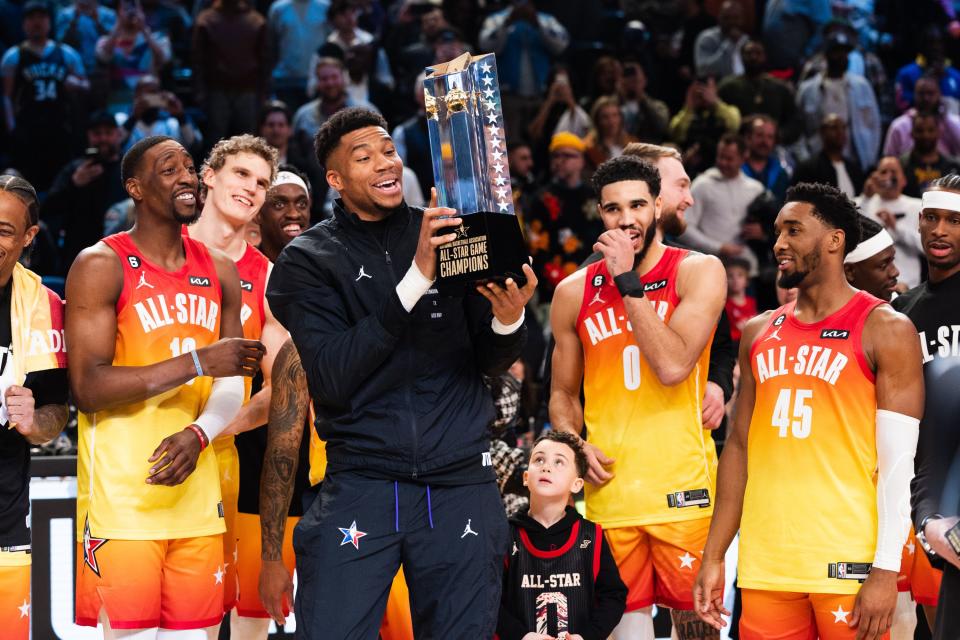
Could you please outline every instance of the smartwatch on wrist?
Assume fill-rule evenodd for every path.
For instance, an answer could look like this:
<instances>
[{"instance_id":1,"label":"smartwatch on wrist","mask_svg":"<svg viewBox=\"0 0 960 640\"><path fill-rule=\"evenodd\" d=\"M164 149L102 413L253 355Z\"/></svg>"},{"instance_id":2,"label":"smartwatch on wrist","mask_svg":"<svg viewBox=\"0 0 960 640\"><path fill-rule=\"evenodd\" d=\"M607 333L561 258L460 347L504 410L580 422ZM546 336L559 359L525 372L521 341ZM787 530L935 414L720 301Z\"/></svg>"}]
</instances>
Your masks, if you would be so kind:
<instances>
[{"instance_id":1,"label":"smartwatch on wrist","mask_svg":"<svg viewBox=\"0 0 960 640\"><path fill-rule=\"evenodd\" d=\"M622 297L644 298L644 287L636 271L630 270L619 275L613 278L614 283Z\"/></svg>"}]
</instances>

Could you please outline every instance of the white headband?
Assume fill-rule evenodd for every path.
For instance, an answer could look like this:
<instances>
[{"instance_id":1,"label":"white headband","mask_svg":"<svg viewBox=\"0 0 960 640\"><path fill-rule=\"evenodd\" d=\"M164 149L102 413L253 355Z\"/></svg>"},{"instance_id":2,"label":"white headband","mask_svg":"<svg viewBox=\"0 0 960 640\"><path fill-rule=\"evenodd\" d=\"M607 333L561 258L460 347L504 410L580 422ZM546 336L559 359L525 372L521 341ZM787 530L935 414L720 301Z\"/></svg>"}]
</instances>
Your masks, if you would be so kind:
<instances>
[{"instance_id":1,"label":"white headband","mask_svg":"<svg viewBox=\"0 0 960 640\"><path fill-rule=\"evenodd\" d=\"M888 247L893 246L894 240L884 228L879 233L859 243L856 248L847 255L844 260L844 264L852 264L861 262L874 256Z\"/></svg>"},{"instance_id":2,"label":"white headband","mask_svg":"<svg viewBox=\"0 0 960 640\"><path fill-rule=\"evenodd\" d=\"M309 190L305 182L300 177L293 173L288 171L279 171L277 174L273 182L272 187L276 187L285 184L293 184L300 187L304 192L305 194L309 196Z\"/></svg>"},{"instance_id":3,"label":"white headband","mask_svg":"<svg viewBox=\"0 0 960 640\"><path fill-rule=\"evenodd\" d=\"M923 193L922 198L922 209L932 208L953 211L960 211L960 194L951 191L937 190L933 190Z\"/></svg>"}]
</instances>

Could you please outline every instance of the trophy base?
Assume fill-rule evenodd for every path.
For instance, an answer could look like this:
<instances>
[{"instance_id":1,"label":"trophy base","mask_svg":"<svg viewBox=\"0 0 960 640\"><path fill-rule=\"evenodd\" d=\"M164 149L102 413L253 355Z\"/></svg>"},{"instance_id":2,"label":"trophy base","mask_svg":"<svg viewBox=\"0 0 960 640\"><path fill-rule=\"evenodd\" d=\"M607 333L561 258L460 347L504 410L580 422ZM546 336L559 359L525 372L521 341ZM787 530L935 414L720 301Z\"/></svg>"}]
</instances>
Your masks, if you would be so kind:
<instances>
[{"instance_id":1,"label":"trophy base","mask_svg":"<svg viewBox=\"0 0 960 640\"><path fill-rule=\"evenodd\" d=\"M458 235L457 239L438 248L438 258L436 287L442 295L462 295L466 293L476 293L475 286L489 282L498 282L502 284L507 278L511 278L521 287L527 283L521 267L528 262L528 250L517 216L484 211L463 215L461 226L454 229Z\"/></svg>"}]
</instances>

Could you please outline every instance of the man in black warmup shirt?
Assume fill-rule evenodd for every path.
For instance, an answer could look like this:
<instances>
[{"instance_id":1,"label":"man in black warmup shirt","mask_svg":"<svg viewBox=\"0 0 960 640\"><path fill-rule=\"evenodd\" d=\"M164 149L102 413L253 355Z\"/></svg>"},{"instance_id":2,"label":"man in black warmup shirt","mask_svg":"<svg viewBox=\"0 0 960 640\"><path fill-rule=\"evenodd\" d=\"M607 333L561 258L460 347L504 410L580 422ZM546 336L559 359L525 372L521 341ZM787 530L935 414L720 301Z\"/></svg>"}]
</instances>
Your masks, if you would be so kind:
<instances>
[{"instance_id":1,"label":"man in black warmup shirt","mask_svg":"<svg viewBox=\"0 0 960 640\"><path fill-rule=\"evenodd\" d=\"M25 640L29 637L31 540L29 513L30 445L47 442L60 433L67 420L67 382L66 355L63 342L63 308L60 298L40 284L40 278L19 264L18 260L37 234L39 206L34 188L24 178L0 175L0 346L0 501L0 636L12 640Z\"/></svg>"},{"instance_id":2,"label":"man in black warmup shirt","mask_svg":"<svg viewBox=\"0 0 960 640\"><path fill-rule=\"evenodd\" d=\"M955 489L948 492L948 484L957 487L957 478L950 479L950 469L960 448L960 428L957 417L960 406L956 393L960 385L960 351L958 331L960 324L960 190L960 176L953 174L935 180L923 197L919 226L922 244L929 269L929 280L894 300L893 306L912 320L919 333L924 364L926 404L919 438L912 500L914 525L926 550L943 560L944 572L939 603L955 602L960 595L960 558L947 541L946 532L957 523L960 507ZM960 609L954 606L938 606L933 637L940 638L953 637L960 624Z\"/></svg>"}]
</instances>

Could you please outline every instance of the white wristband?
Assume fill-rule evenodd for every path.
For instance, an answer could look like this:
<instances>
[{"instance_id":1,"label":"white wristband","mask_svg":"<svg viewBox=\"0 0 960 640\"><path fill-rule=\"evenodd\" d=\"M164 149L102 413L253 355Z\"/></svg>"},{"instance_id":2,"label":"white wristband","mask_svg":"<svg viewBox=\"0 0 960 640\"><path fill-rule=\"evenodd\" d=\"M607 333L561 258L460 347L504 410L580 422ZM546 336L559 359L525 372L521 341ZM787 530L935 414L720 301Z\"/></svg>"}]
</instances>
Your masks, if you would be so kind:
<instances>
[{"instance_id":1,"label":"white wristband","mask_svg":"<svg viewBox=\"0 0 960 640\"><path fill-rule=\"evenodd\" d=\"M205 434L210 444L227 426L232 421L243 404L244 388L243 375L223 378L215 378L208 399L201 413L194 422Z\"/></svg>"},{"instance_id":2,"label":"white wristband","mask_svg":"<svg viewBox=\"0 0 960 640\"><path fill-rule=\"evenodd\" d=\"M429 279L420 272L415 262L413 262L403 278L396 287L396 292L405 310L409 313L420 299L432 285L433 281Z\"/></svg>"},{"instance_id":3,"label":"white wristband","mask_svg":"<svg viewBox=\"0 0 960 640\"><path fill-rule=\"evenodd\" d=\"M525 310L523 310L518 320L508 325L503 324L500 320L494 317L491 324L494 333L501 335L510 335L517 331L523 324L525 317Z\"/></svg>"}]
</instances>

